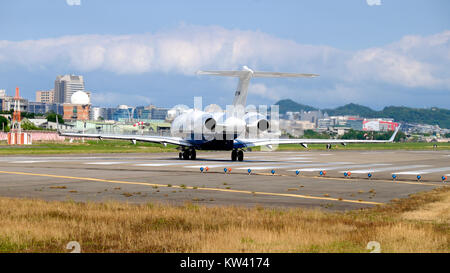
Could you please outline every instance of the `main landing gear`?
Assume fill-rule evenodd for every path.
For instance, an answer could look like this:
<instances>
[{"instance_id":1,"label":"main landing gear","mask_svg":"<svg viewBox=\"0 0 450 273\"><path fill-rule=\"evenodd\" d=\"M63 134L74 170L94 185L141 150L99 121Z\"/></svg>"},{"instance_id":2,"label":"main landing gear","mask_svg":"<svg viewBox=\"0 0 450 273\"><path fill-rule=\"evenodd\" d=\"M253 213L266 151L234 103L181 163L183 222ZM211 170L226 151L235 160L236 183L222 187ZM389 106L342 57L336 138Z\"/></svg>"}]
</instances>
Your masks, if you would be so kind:
<instances>
[{"instance_id":1,"label":"main landing gear","mask_svg":"<svg viewBox=\"0 0 450 273\"><path fill-rule=\"evenodd\" d=\"M190 160L188 159L195 160L196 158L196 153L195 149L187 150L188 149L179 152L179 159Z\"/></svg>"},{"instance_id":2,"label":"main landing gear","mask_svg":"<svg viewBox=\"0 0 450 273\"><path fill-rule=\"evenodd\" d=\"M233 150L231 154L231 160L234 161L238 160L239 161L243 161L244 157L244 154L242 150Z\"/></svg>"}]
</instances>

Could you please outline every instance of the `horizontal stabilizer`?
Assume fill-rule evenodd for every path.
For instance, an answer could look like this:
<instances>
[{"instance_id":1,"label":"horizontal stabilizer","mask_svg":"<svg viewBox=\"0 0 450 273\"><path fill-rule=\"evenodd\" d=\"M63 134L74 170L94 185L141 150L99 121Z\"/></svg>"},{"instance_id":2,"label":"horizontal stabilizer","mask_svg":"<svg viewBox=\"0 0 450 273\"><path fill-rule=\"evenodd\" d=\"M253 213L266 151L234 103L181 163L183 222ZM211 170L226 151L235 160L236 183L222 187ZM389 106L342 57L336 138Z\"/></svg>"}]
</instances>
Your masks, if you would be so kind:
<instances>
[{"instance_id":1,"label":"horizontal stabilizer","mask_svg":"<svg viewBox=\"0 0 450 273\"><path fill-rule=\"evenodd\" d=\"M295 73L273 72L264 72L256 71L252 73L252 77L271 78L293 77L316 77L320 75L316 74ZM249 74L249 71L198 71L197 74L200 75L213 75L217 76L238 77L245 76Z\"/></svg>"},{"instance_id":2,"label":"horizontal stabilizer","mask_svg":"<svg viewBox=\"0 0 450 273\"><path fill-rule=\"evenodd\" d=\"M222 76L235 77L239 77L247 75L249 73L246 71L198 71L197 74L200 75L209 75Z\"/></svg>"},{"instance_id":3,"label":"horizontal stabilizer","mask_svg":"<svg viewBox=\"0 0 450 273\"><path fill-rule=\"evenodd\" d=\"M233 101L233 106L241 106L245 107L248 90L249 83L252 78L279 78L288 77L292 78L297 77L301 77L310 78L320 76L316 74L295 73L273 72L268 72L254 71L247 67L248 66L243 66L242 70L238 71L198 71L197 74L200 75L209 75L231 77L238 77L239 81L238 86L235 92L235 97Z\"/></svg>"},{"instance_id":4,"label":"horizontal stabilizer","mask_svg":"<svg viewBox=\"0 0 450 273\"><path fill-rule=\"evenodd\" d=\"M253 77L269 77L273 78L284 77L316 77L320 75L315 74L296 73L292 73L274 72L257 72L257 71L253 73Z\"/></svg>"}]
</instances>

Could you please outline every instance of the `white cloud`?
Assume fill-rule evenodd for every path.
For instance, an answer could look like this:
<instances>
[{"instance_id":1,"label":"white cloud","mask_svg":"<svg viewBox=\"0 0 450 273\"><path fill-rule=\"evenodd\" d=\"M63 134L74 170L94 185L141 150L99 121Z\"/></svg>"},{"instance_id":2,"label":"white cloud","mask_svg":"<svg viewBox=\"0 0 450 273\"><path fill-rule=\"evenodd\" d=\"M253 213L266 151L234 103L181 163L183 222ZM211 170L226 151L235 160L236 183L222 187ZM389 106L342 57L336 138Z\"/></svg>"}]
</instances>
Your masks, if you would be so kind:
<instances>
[{"instance_id":1,"label":"white cloud","mask_svg":"<svg viewBox=\"0 0 450 273\"><path fill-rule=\"evenodd\" d=\"M82 71L103 70L110 71L120 74L132 74L157 71L174 73L193 74L200 68L223 69L238 68L242 65L273 67L288 69L293 68L306 69L310 71L321 66L332 58L339 51L331 47L304 45L288 40L281 39L259 32L250 31L230 30L219 27L182 26L172 31L153 34L117 35L83 35L15 42L7 41L0 41L0 61L30 68L49 65Z\"/></svg>"},{"instance_id":2,"label":"white cloud","mask_svg":"<svg viewBox=\"0 0 450 273\"><path fill-rule=\"evenodd\" d=\"M95 92L95 95L92 100L93 105L99 105L106 106L104 105L115 106L119 104L131 105L135 105L137 101L141 104L150 104L153 102L152 99L147 96L144 96L133 94L133 92L127 92L125 97L123 93L115 92Z\"/></svg>"},{"instance_id":3,"label":"white cloud","mask_svg":"<svg viewBox=\"0 0 450 273\"><path fill-rule=\"evenodd\" d=\"M81 5L81 0L66 0L67 5L71 6L75 6L73 5L77 6Z\"/></svg>"},{"instance_id":4,"label":"white cloud","mask_svg":"<svg viewBox=\"0 0 450 273\"><path fill-rule=\"evenodd\" d=\"M256 83L254 83L249 86L249 94L255 94L263 98L267 98L272 100L274 101L278 100L282 98L280 95L281 95L279 88L268 87L264 84Z\"/></svg>"},{"instance_id":5,"label":"white cloud","mask_svg":"<svg viewBox=\"0 0 450 273\"><path fill-rule=\"evenodd\" d=\"M405 36L399 41L381 48L371 48L355 52L347 63L350 78L355 81L373 81L409 87L441 88L450 89L450 72L448 68L450 64L450 31L445 31L438 34L425 37L421 36Z\"/></svg>"},{"instance_id":6,"label":"white cloud","mask_svg":"<svg viewBox=\"0 0 450 273\"><path fill-rule=\"evenodd\" d=\"M366 0L366 3L370 6L374 6L374 5L378 6L381 5L381 0Z\"/></svg>"},{"instance_id":7,"label":"white cloud","mask_svg":"<svg viewBox=\"0 0 450 273\"><path fill-rule=\"evenodd\" d=\"M352 52L343 51L329 46L302 44L291 40L283 39L258 31L231 30L215 26L202 27L183 25L172 30L154 33L126 35L82 35L23 41L0 41L0 67L18 66L31 70L53 69L81 73L89 71L108 71L120 74L136 74L158 72L175 74L194 75L198 69L237 69L243 64L257 70L287 71L322 74L320 80L327 79L340 84L351 86L369 83L382 83L407 87L443 88L450 89L450 30L430 36L406 36L394 43L382 47L370 48ZM261 86L254 86L251 92L258 93L262 96L273 96Z\"/></svg>"}]
</instances>

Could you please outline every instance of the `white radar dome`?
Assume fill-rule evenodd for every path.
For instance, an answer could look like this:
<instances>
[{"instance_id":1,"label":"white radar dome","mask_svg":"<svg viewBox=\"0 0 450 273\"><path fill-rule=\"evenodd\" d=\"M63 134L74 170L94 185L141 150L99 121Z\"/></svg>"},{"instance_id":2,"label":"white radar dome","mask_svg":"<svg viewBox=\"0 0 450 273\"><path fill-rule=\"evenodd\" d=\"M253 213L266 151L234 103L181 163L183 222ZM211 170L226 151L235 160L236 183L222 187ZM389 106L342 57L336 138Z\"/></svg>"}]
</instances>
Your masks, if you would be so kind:
<instances>
[{"instance_id":1,"label":"white radar dome","mask_svg":"<svg viewBox=\"0 0 450 273\"><path fill-rule=\"evenodd\" d=\"M85 105L90 104L90 100L89 97L86 92L80 91L78 91L73 94L72 94L71 98L71 102L72 104L76 104Z\"/></svg>"}]
</instances>

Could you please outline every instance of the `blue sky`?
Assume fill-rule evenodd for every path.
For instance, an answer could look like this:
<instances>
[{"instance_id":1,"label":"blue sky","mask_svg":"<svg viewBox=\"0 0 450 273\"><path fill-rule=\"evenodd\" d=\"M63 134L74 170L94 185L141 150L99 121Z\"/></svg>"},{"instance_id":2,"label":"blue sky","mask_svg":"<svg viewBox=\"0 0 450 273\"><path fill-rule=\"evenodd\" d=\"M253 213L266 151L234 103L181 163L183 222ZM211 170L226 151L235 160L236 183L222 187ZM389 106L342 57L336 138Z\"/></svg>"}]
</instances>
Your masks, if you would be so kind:
<instances>
[{"instance_id":1,"label":"blue sky","mask_svg":"<svg viewBox=\"0 0 450 273\"><path fill-rule=\"evenodd\" d=\"M201 77L194 74L199 69L235 69L248 64L252 69L289 72L319 73L321 77L313 79L256 79L252 82L248 103L269 105L279 99L291 98L302 103L324 108L355 102L378 109L388 105L402 105L418 107L436 106L450 108L450 1L434 1L370 0L381 5L370 5L364 0L336 1L154 1L81 0L79 5L69 5L66 0L6 1L0 2L0 88L12 94L15 86L19 86L24 96L32 99L36 90L52 88L56 74L72 73L84 75L87 89L93 92L93 103L99 105L114 105L125 103L133 105L151 103L163 106L171 106L179 103L193 105L193 96L202 96L206 104L217 103L223 106L231 102L236 83L235 79Z\"/></svg>"}]
</instances>

